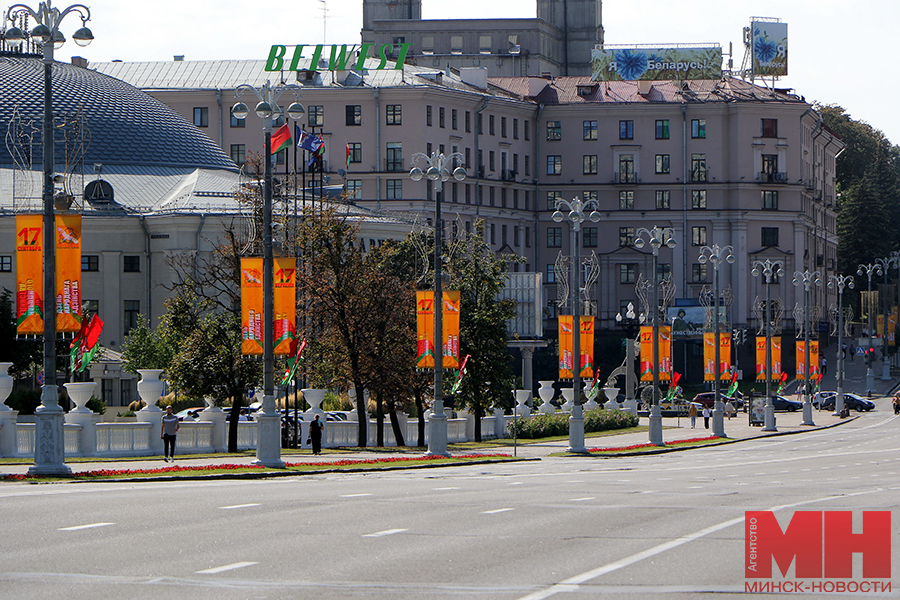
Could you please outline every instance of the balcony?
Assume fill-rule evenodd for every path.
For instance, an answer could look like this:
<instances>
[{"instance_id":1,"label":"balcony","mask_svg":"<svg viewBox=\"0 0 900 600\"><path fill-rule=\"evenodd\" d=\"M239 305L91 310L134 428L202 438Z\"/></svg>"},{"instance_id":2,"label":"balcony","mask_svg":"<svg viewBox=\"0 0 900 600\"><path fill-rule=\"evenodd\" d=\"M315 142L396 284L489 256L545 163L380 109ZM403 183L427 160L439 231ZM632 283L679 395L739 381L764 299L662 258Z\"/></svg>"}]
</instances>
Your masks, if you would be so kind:
<instances>
[{"instance_id":1,"label":"balcony","mask_svg":"<svg viewBox=\"0 0 900 600\"><path fill-rule=\"evenodd\" d=\"M638 177L637 173L630 173L614 172L613 183L622 184L633 184L638 183Z\"/></svg>"},{"instance_id":2,"label":"balcony","mask_svg":"<svg viewBox=\"0 0 900 600\"><path fill-rule=\"evenodd\" d=\"M757 176L757 183L788 183L788 174L785 172L759 172Z\"/></svg>"},{"instance_id":3,"label":"balcony","mask_svg":"<svg viewBox=\"0 0 900 600\"><path fill-rule=\"evenodd\" d=\"M501 170L500 175L501 181L508 181L513 182L516 180L516 176L517 172L514 170L509 169L507 170Z\"/></svg>"}]
</instances>

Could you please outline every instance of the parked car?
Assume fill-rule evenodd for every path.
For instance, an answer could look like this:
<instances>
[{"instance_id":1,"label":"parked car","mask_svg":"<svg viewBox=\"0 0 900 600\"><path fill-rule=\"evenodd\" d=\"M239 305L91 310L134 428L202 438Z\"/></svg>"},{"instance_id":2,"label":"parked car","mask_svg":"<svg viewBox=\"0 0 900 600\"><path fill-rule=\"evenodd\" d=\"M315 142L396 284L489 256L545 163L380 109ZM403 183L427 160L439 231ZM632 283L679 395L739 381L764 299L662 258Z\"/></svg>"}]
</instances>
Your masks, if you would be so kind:
<instances>
[{"instance_id":1,"label":"parked car","mask_svg":"<svg viewBox=\"0 0 900 600\"><path fill-rule=\"evenodd\" d=\"M873 410L875 406L873 402L856 394L850 393L844 393L844 407L860 412ZM834 410L836 404L837 396L836 393L821 401L821 406L822 410Z\"/></svg>"},{"instance_id":2,"label":"parked car","mask_svg":"<svg viewBox=\"0 0 900 600\"><path fill-rule=\"evenodd\" d=\"M782 396L774 396L773 404L776 411L780 411L793 412L802 409L803 404L796 400Z\"/></svg>"},{"instance_id":3,"label":"parked car","mask_svg":"<svg viewBox=\"0 0 900 600\"><path fill-rule=\"evenodd\" d=\"M179 421L190 420L197 420L199 413L205 409L205 407L193 407L179 411L176 415Z\"/></svg>"},{"instance_id":4,"label":"parked car","mask_svg":"<svg viewBox=\"0 0 900 600\"><path fill-rule=\"evenodd\" d=\"M812 403L814 407L819 408L820 403L824 402L827 404L829 398L831 398L831 406L833 407L835 402L834 397L836 396L836 392L832 391L820 391L813 396ZM824 410L824 403L822 407Z\"/></svg>"},{"instance_id":5,"label":"parked car","mask_svg":"<svg viewBox=\"0 0 900 600\"><path fill-rule=\"evenodd\" d=\"M705 407L712 409L714 408L714 392L701 392L694 397L693 402L697 403ZM740 410L743 406L743 401L741 393L737 392L734 397L731 397L721 394L722 403L731 402L735 409Z\"/></svg>"}]
</instances>

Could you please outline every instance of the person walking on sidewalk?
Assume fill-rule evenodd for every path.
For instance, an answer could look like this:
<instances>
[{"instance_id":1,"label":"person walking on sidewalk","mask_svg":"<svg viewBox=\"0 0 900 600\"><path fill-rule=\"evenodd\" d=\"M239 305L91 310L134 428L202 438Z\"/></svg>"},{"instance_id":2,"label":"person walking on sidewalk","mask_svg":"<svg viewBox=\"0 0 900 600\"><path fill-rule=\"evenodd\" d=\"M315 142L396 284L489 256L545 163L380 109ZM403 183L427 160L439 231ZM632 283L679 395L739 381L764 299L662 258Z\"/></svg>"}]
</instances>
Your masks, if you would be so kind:
<instances>
[{"instance_id":1,"label":"person walking on sidewalk","mask_svg":"<svg viewBox=\"0 0 900 600\"><path fill-rule=\"evenodd\" d=\"M694 429L696 424L697 412L697 404L691 403L689 410L689 415L691 423L691 428Z\"/></svg>"},{"instance_id":2,"label":"person walking on sidewalk","mask_svg":"<svg viewBox=\"0 0 900 600\"><path fill-rule=\"evenodd\" d=\"M821 362L821 373L824 377L827 373L827 362L825 357L822 357Z\"/></svg>"},{"instance_id":3,"label":"person walking on sidewalk","mask_svg":"<svg viewBox=\"0 0 900 600\"><path fill-rule=\"evenodd\" d=\"M320 419L319 415L316 415L314 420L310 424L309 437L308 444L311 440L311 443L314 456L321 454L321 442L323 429L324 425Z\"/></svg>"},{"instance_id":4,"label":"person walking on sidewalk","mask_svg":"<svg viewBox=\"0 0 900 600\"><path fill-rule=\"evenodd\" d=\"M900 414L900 392L897 392L893 397L893 407L894 413L895 415Z\"/></svg>"},{"instance_id":5,"label":"person walking on sidewalk","mask_svg":"<svg viewBox=\"0 0 900 600\"><path fill-rule=\"evenodd\" d=\"M179 422L177 416L173 414L173 410L171 405L166 407L166 413L162 416L160 437L164 442L164 451L165 455L164 460L167 462L171 461L174 462L174 454L176 442L176 434L179 428Z\"/></svg>"},{"instance_id":6,"label":"person walking on sidewalk","mask_svg":"<svg viewBox=\"0 0 900 600\"><path fill-rule=\"evenodd\" d=\"M708 407L704 406L702 413L702 414L704 421L704 425L705 429L709 429L709 426L710 412Z\"/></svg>"}]
</instances>

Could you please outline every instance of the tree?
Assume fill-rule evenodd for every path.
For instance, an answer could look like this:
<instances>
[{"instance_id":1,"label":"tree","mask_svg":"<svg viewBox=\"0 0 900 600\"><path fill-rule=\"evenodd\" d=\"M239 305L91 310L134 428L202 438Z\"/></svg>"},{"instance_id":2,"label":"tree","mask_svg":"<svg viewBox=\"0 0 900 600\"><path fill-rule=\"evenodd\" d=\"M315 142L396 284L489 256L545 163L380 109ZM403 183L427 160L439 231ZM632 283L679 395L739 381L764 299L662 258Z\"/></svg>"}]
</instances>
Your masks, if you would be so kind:
<instances>
[{"instance_id":1,"label":"tree","mask_svg":"<svg viewBox=\"0 0 900 600\"><path fill-rule=\"evenodd\" d=\"M161 329L151 330L145 315L139 314L137 324L128 333L122 345L122 361L124 370L133 373L145 369L167 369L170 364L175 353L175 345L174 340L166 336Z\"/></svg>"},{"instance_id":2,"label":"tree","mask_svg":"<svg viewBox=\"0 0 900 600\"><path fill-rule=\"evenodd\" d=\"M27 374L33 366L41 364L43 359L43 351L42 342L38 341L21 340L17 338L17 331L15 307L12 297L12 292L4 288L0 294L0 362L9 362L13 365L9 370L9 374L14 378Z\"/></svg>"}]
</instances>

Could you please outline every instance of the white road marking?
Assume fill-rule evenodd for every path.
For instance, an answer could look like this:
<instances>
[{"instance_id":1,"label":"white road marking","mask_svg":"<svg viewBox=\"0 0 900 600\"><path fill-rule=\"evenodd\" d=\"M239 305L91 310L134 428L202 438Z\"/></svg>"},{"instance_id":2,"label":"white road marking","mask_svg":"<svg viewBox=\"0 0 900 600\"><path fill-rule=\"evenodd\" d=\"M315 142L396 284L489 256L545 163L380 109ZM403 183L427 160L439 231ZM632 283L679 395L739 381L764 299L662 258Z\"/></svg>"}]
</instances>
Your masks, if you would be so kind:
<instances>
[{"instance_id":1,"label":"white road marking","mask_svg":"<svg viewBox=\"0 0 900 600\"><path fill-rule=\"evenodd\" d=\"M234 505L218 507L222 510L227 510L241 508L245 508L259 506L261 505L258 503L250 503L246 504Z\"/></svg>"},{"instance_id":2,"label":"white road marking","mask_svg":"<svg viewBox=\"0 0 900 600\"><path fill-rule=\"evenodd\" d=\"M258 562L238 562L231 564L199 571L195 572L197 574L216 574L227 571L241 568L258 564Z\"/></svg>"},{"instance_id":3,"label":"white road marking","mask_svg":"<svg viewBox=\"0 0 900 600\"><path fill-rule=\"evenodd\" d=\"M435 492L436 491L443 491L456 490L461 489L458 487L442 487L438 488L433 488Z\"/></svg>"},{"instance_id":4,"label":"white road marking","mask_svg":"<svg viewBox=\"0 0 900 600\"><path fill-rule=\"evenodd\" d=\"M496 514L500 513L515 510L512 508L504 508L502 509L498 509L486 511L484 511L480 514Z\"/></svg>"},{"instance_id":5,"label":"white road marking","mask_svg":"<svg viewBox=\"0 0 900 600\"><path fill-rule=\"evenodd\" d=\"M58 529L58 531L73 531L94 528L106 526L114 525L114 523L106 522L100 522L96 523L83 525L61 528Z\"/></svg>"},{"instance_id":6,"label":"white road marking","mask_svg":"<svg viewBox=\"0 0 900 600\"><path fill-rule=\"evenodd\" d=\"M362 497L371 496L374 494L370 493L358 493L356 494L349 494L341 495L338 497L347 498Z\"/></svg>"},{"instance_id":7,"label":"white road marking","mask_svg":"<svg viewBox=\"0 0 900 600\"><path fill-rule=\"evenodd\" d=\"M509 483L509 485L523 485L524 482L511 482L513 483Z\"/></svg>"},{"instance_id":8,"label":"white road marking","mask_svg":"<svg viewBox=\"0 0 900 600\"><path fill-rule=\"evenodd\" d=\"M392 535L403 532L408 531L408 529L391 529L369 534L365 534L361 537L381 537L385 536Z\"/></svg>"},{"instance_id":9,"label":"white road marking","mask_svg":"<svg viewBox=\"0 0 900 600\"><path fill-rule=\"evenodd\" d=\"M571 502L579 502L592 500L596 499L593 497L582 497L584 498L580 498L570 499Z\"/></svg>"}]
</instances>

